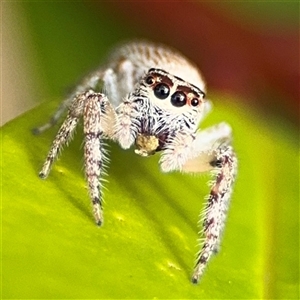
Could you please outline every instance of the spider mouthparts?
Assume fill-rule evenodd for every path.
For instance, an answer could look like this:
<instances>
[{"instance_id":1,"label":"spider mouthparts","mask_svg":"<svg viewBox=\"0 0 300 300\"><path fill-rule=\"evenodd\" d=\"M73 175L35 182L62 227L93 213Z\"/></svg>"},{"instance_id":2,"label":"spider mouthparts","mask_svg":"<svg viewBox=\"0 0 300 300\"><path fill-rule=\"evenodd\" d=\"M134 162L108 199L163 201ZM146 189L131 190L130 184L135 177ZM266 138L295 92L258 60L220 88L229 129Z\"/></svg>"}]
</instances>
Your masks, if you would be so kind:
<instances>
[{"instance_id":1,"label":"spider mouthparts","mask_svg":"<svg viewBox=\"0 0 300 300\"><path fill-rule=\"evenodd\" d=\"M155 154L157 147L158 149L159 144L159 140L156 136L144 134L138 134L138 135L135 142L136 146L135 153L141 156L146 157Z\"/></svg>"}]
</instances>

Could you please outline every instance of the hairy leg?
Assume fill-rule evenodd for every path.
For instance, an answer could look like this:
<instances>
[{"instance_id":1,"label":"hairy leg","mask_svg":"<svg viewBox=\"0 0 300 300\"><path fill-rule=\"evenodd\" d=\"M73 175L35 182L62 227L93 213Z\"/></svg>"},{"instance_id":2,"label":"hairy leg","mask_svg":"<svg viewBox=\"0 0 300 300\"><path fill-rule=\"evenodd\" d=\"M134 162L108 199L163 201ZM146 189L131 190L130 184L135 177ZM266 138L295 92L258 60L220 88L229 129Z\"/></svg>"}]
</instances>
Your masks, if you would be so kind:
<instances>
[{"instance_id":1,"label":"hairy leg","mask_svg":"<svg viewBox=\"0 0 300 300\"><path fill-rule=\"evenodd\" d=\"M40 170L39 176L43 179L47 177L51 169L52 164L58 156L62 149L64 145L68 144L72 137L75 129L81 116L82 116L84 103L89 95L93 92L90 91L77 96L76 96L71 106L67 117L61 126L55 138L52 143L51 147L48 154L41 171Z\"/></svg>"},{"instance_id":2,"label":"hairy leg","mask_svg":"<svg viewBox=\"0 0 300 300\"><path fill-rule=\"evenodd\" d=\"M84 151L85 173L89 191L90 198L92 202L95 221L99 226L103 224L102 195L102 190L101 181L105 172L105 164L107 160L103 142L104 138L108 138L113 139L114 130L113 129L117 117L113 108L105 95L100 93L96 93L89 96L86 100L84 107L83 120L84 122L83 126L85 139L84 140Z\"/></svg>"},{"instance_id":3,"label":"hairy leg","mask_svg":"<svg viewBox=\"0 0 300 300\"><path fill-rule=\"evenodd\" d=\"M235 179L237 167L237 161L234 153L232 147L220 144L220 147L215 150L215 157L211 164L214 168L214 173L215 173L206 207L203 213L203 230L202 235L204 235L204 239L202 247L197 256L195 269L192 278L192 282L197 283L203 274L211 255L218 251L227 215L227 212L232 191L232 186Z\"/></svg>"},{"instance_id":4,"label":"hairy leg","mask_svg":"<svg viewBox=\"0 0 300 300\"><path fill-rule=\"evenodd\" d=\"M207 205L202 215L203 227L202 236L204 235L202 248L197 256L195 269L192 278L192 283L197 283L203 274L205 269L212 254L216 252L219 247L225 223L229 203L236 174L237 166L237 161L233 150L230 145L231 128L224 122L198 132L194 135L178 134L170 145L164 152L161 159L161 165L162 171L169 172L167 171L178 170L189 173L197 173L211 171L214 177L211 184L211 190L208 199Z\"/></svg>"}]
</instances>

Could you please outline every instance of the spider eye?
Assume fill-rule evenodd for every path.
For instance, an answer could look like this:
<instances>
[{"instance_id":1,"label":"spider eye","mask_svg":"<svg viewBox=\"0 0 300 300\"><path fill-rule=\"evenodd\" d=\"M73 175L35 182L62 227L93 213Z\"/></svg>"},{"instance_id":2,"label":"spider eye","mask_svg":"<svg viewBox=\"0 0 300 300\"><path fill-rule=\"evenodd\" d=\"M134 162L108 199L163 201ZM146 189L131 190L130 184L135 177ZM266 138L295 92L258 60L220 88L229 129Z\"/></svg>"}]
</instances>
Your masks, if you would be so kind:
<instances>
[{"instance_id":1,"label":"spider eye","mask_svg":"<svg viewBox=\"0 0 300 300\"><path fill-rule=\"evenodd\" d=\"M154 93L157 98L162 99L162 100L167 98L169 96L170 90L169 86L163 83L159 83L161 84L157 84L154 89Z\"/></svg>"},{"instance_id":2,"label":"spider eye","mask_svg":"<svg viewBox=\"0 0 300 300\"><path fill-rule=\"evenodd\" d=\"M151 85L155 83L155 80L153 76L149 75L145 80L145 82L149 85Z\"/></svg>"},{"instance_id":3,"label":"spider eye","mask_svg":"<svg viewBox=\"0 0 300 300\"><path fill-rule=\"evenodd\" d=\"M191 101L191 105L194 106L198 106L199 103L199 99L195 98L194 97Z\"/></svg>"},{"instance_id":4,"label":"spider eye","mask_svg":"<svg viewBox=\"0 0 300 300\"><path fill-rule=\"evenodd\" d=\"M171 97L171 102L174 106L179 107L180 107L184 106L187 102L186 95L182 92L178 91L174 93Z\"/></svg>"}]
</instances>

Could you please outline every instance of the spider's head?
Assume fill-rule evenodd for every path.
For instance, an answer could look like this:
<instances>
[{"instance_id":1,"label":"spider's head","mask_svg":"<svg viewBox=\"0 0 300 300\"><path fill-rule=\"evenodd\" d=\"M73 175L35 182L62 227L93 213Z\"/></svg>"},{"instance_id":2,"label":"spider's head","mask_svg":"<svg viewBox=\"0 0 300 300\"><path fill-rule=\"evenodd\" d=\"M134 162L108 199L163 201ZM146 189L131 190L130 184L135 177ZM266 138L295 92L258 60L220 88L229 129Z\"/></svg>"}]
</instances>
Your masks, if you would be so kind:
<instances>
[{"instance_id":1,"label":"spider's head","mask_svg":"<svg viewBox=\"0 0 300 300\"><path fill-rule=\"evenodd\" d=\"M186 112L190 112L194 115L196 115L202 110L204 101L205 93L197 87L187 82L180 78L160 69L151 68L142 79L140 83L140 92L148 98L151 104L174 115L184 114Z\"/></svg>"},{"instance_id":2,"label":"spider's head","mask_svg":"<svg viewBox=\"0 0 300 300\"><path fill-rule=\"evenodd\" d=\"M137 148L136 153L143 156L148 156L164 148L169 138L176 135L176 132L184 130L195 131L198 125L198 121L204 106L204 99L205 95L203 91L191 84L176 76L172 75L164 70L152 68L145 75L139 83L136 90L135 99L136 103L140 103L138 114L139 133L136 139L136 144Z\"/></svg>"}]
</instances>

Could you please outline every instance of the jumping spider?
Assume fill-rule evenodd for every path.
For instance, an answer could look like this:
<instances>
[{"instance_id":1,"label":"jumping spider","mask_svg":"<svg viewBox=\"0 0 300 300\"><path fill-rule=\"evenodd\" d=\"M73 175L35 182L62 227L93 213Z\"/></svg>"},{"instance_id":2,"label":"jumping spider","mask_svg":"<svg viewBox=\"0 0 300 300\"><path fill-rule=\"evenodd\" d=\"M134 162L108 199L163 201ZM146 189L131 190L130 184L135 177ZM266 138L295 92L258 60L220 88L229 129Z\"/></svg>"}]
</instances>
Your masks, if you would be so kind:
<instances>
[{"instance_id":1,"label":"jumping spider","mask_svg":"<svg viewBox=\"0 0 300 300\"><path fill-rule=\"evenodd\" d=\"M102 202L102 188L101 181L107 159L103 146L105 138L115 141L124 149L128 149L135 144L137 155L148 156L161 151L160 166L163 172L178 171L192 173L212 171L213 179L205 210L202 215L203 225L203 245L197 256L192 282L197 284L212 254L218 250L224 226L237 168L237 160L231 145L231 127L224 122L203 130L197 128L212 106L205 98L205 85L202 76L194 64L176 51L165 46L142 41L134 41L120 46L113 52L105 64L85 78L75 90L61 105L47 124L35 129L35 133L40 133L55 124L67 108L68 113L53 142L39 176L44 179L48 176L52 165L64 145L68 144L80 119L83 118L84 141L84 156L85 172L96 224L101 225L103 221Z\"/></svg>"}]
</instances>

